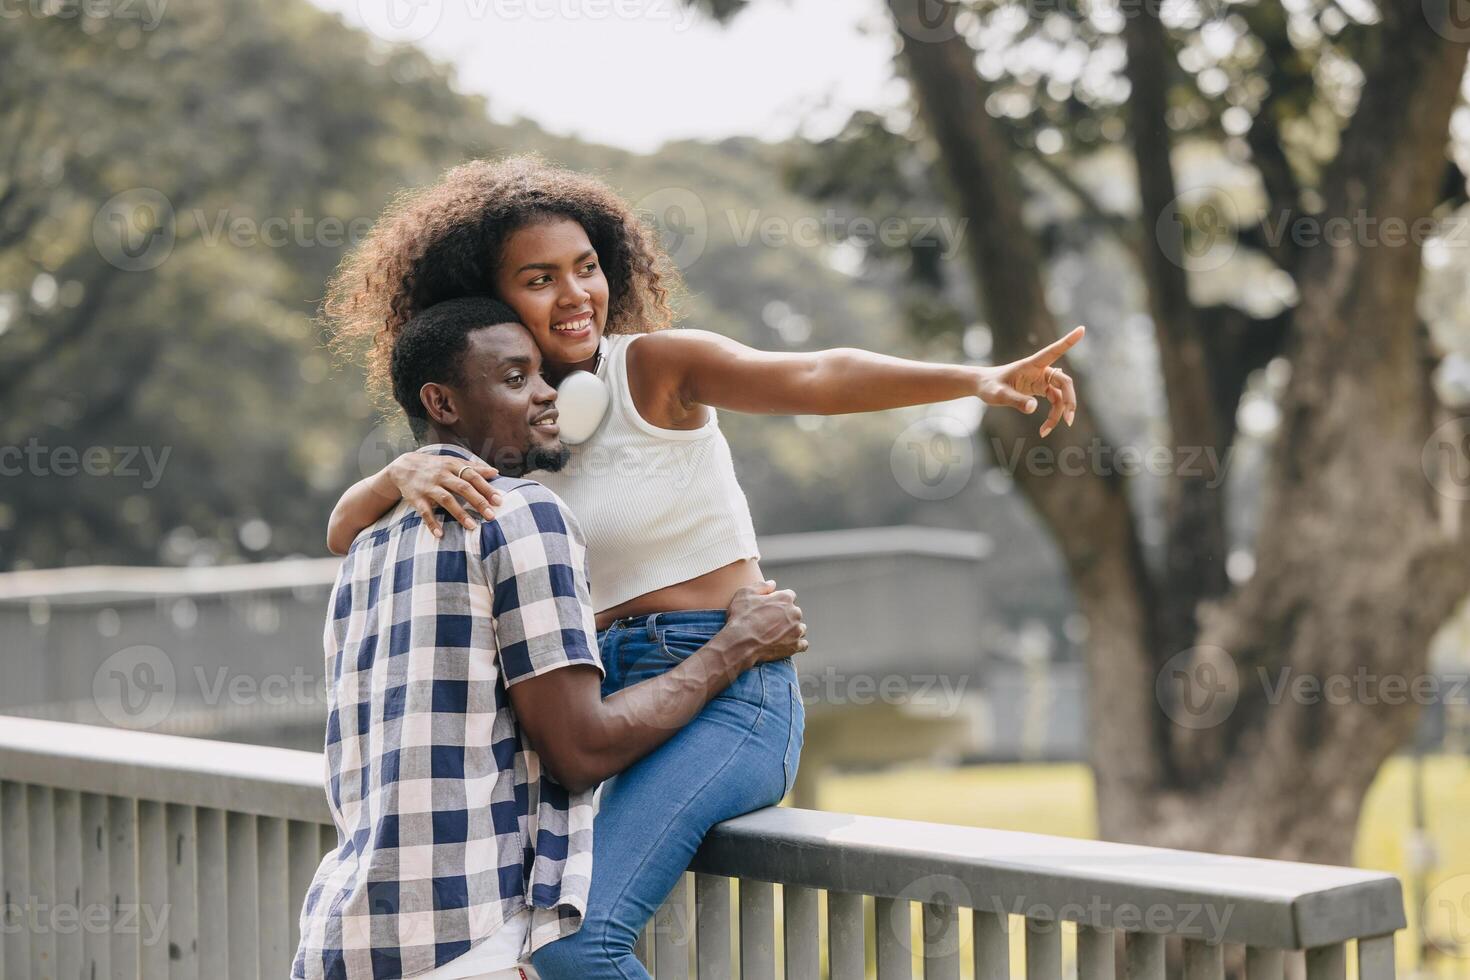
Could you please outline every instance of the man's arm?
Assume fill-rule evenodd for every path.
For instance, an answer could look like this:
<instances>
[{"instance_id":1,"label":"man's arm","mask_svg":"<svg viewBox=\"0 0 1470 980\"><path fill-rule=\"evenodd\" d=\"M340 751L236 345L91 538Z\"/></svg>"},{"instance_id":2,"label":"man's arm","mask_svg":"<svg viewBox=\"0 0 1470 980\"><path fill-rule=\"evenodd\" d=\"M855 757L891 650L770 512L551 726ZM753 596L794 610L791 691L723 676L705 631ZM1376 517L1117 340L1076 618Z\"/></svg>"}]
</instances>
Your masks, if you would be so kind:
<instances>
[{"instance_id":1,"label":"man's arm","mask_svg":"<svg viewBox=\"0 0 1470 980\"><path fill-rule=\"evenodd\" d=\"M589 666L574 666L527 679L508 688L517 717L541 759L556 780L573 793L587 789L627 768L671 737L746 670L759 663L787 657L805 648L799 609L790 590L776 591L772 582L743 589L732 604L730 622L703 647L670 671L601 699L599 672Z\"/></svg>"},{"instance_id":2,"label":"man's arm","mask_svg":"<svg viewBox=\"0 0 1470 980\"><path fill-rule=\"evenodd\" d=\"M528 484L505 494L504 507L497 520L480 526L481 549L490 586L499 658L517 720L552 776L570 791L585 790L623 769L667 740L744 671L755 664L788 656L805 649L804 628L794 594L769 582L739 590L726 625L703 649L670 671L602 700L600 686L602 671L585 568L585 550L580 529L557 497L540 485Z\"/></svg>"}]
</instances>

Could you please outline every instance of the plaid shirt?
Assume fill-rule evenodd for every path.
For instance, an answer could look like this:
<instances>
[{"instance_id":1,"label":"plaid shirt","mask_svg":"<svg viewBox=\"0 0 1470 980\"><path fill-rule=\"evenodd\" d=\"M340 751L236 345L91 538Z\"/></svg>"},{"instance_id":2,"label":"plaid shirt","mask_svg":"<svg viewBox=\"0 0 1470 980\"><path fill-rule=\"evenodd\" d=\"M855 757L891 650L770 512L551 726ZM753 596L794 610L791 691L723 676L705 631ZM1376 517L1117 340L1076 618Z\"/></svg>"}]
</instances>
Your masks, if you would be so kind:
<instances>
[{"instance_id":1,"label":"plaid shirt","mask_svg":"<svg viewBox=\"0 0 1470 980\"><path fill-rule=\"evenodd\" d=\"M329 710L326 737L327 794L341 844L322 859L301 913L301 943L293 967L294 978L412 978L467 953L519 909L530 906L532 951L579 928L590 884L595 790L573 795L546 774L514 715L506 690L510 684L572 664L600 665L587 578L585 545L579 526L556 495L533 481L496 478L505 500L496 518L472 532L448 518L437 540L405 503L356 537L334 585L325 636ZM476 459L458 446L434 445L422 451Z\"/></svg>"}]
</instances>

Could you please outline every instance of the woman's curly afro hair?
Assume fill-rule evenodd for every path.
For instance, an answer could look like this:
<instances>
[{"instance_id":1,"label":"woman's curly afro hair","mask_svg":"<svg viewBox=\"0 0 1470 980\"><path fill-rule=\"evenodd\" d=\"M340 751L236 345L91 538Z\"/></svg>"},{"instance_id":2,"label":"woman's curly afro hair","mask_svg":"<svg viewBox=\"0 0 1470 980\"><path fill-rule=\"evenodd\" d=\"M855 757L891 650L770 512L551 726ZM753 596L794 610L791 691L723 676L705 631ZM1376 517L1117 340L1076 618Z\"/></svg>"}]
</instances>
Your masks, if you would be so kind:
<instances>
[{"instance_id":1,"label":"woman's curly afro hair","mask_svg":"<svg viewBox=\"0 0 1470 980\"><path fill-rule=\"evenodd\" d=\"M531 153L501 159L472 161L449 170L436 184L398 195L361 243L345 258L329 285L322 313L339 352L354 353L366 344L369 388L386 402L391 395L390 366L395 339L409 319L441 301L469 296L495 296L496 267L507 238L518 229L549 218L567 217L580 223L597 253L609 286L608 333L637 333L667 328L675 320L670 298L680 287L678 274L650 229L640 222L633 209L602 181L550 163Z\"/></svg>"}]
</instances>

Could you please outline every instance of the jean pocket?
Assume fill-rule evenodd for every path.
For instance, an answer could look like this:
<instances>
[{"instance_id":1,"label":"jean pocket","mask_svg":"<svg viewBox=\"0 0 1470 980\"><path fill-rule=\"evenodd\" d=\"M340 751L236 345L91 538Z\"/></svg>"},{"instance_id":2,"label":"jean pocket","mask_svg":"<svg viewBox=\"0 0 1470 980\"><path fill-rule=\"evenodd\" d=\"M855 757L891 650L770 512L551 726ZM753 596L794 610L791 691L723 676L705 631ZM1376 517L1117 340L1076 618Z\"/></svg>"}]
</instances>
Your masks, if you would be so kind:
<instances>
[{"instance_id":1,"label":"jean pocket","mask_svg":"<svg viewBox=\"0 0 1470 980\"><path fill-rule=\"evenodd\" d=\"M787 683L790 699L788 739L783 763L785 780L782 798L790 795L796 783L800 761L800 757L804 742L804 706L798 685Z\"/></svg>"}]
</instances>

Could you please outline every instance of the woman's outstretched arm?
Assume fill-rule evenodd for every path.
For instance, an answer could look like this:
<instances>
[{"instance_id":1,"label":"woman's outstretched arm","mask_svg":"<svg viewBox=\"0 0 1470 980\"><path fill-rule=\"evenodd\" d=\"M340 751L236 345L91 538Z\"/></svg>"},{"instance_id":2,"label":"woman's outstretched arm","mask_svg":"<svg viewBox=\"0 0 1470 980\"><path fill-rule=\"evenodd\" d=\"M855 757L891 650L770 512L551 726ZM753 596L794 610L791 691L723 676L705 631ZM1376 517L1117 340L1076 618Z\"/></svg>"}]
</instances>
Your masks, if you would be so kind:
<instances>
[{"instance_id":1,"label":"woman's outstretched arm","mask_svg":"<svg viewBox=\"0 0 1470 980\"><path fill-rule=\"evenodd\" d=\"M468 464L458 456L407 452L398 457L381 470L351 486L338 501L329 519L327 544L332 554L345 555L356 536L403 500L408 499L436 537L443 536L435 508L443 508L471 531L477 526L459 501L461 497L488 519L494 519L493 507L501 502L501 495L487 483L499 473L495 468L483 463ZM468 471L460 478L457 472L467 467Z\"/></svg>"},{"instance_id":2,"label":"woman's outstretched arm","mask_svg":"<svg viewBox=\"0 0 1470 980\"><path fill-rule=\"evenodd\" d=\"M754 414L803 414L830 415L883 410L974 396L988 403L1030 413L1037 407L1036 396L1046 396L1052 408L1039 433L1044 437L1064 419L1071 425L1077 405L1072 379L1052 363L1083 338L1085 328L1079 326L1063 338L1020 361L996 366L933 364L847 348L808 353L759 351L714 333L697 330L675 330L647 335L630 349L630 375L640 408L671 417L650 422L682 422L681 415L695 415L701 405Z\"/></svg>"}]
</instances>

